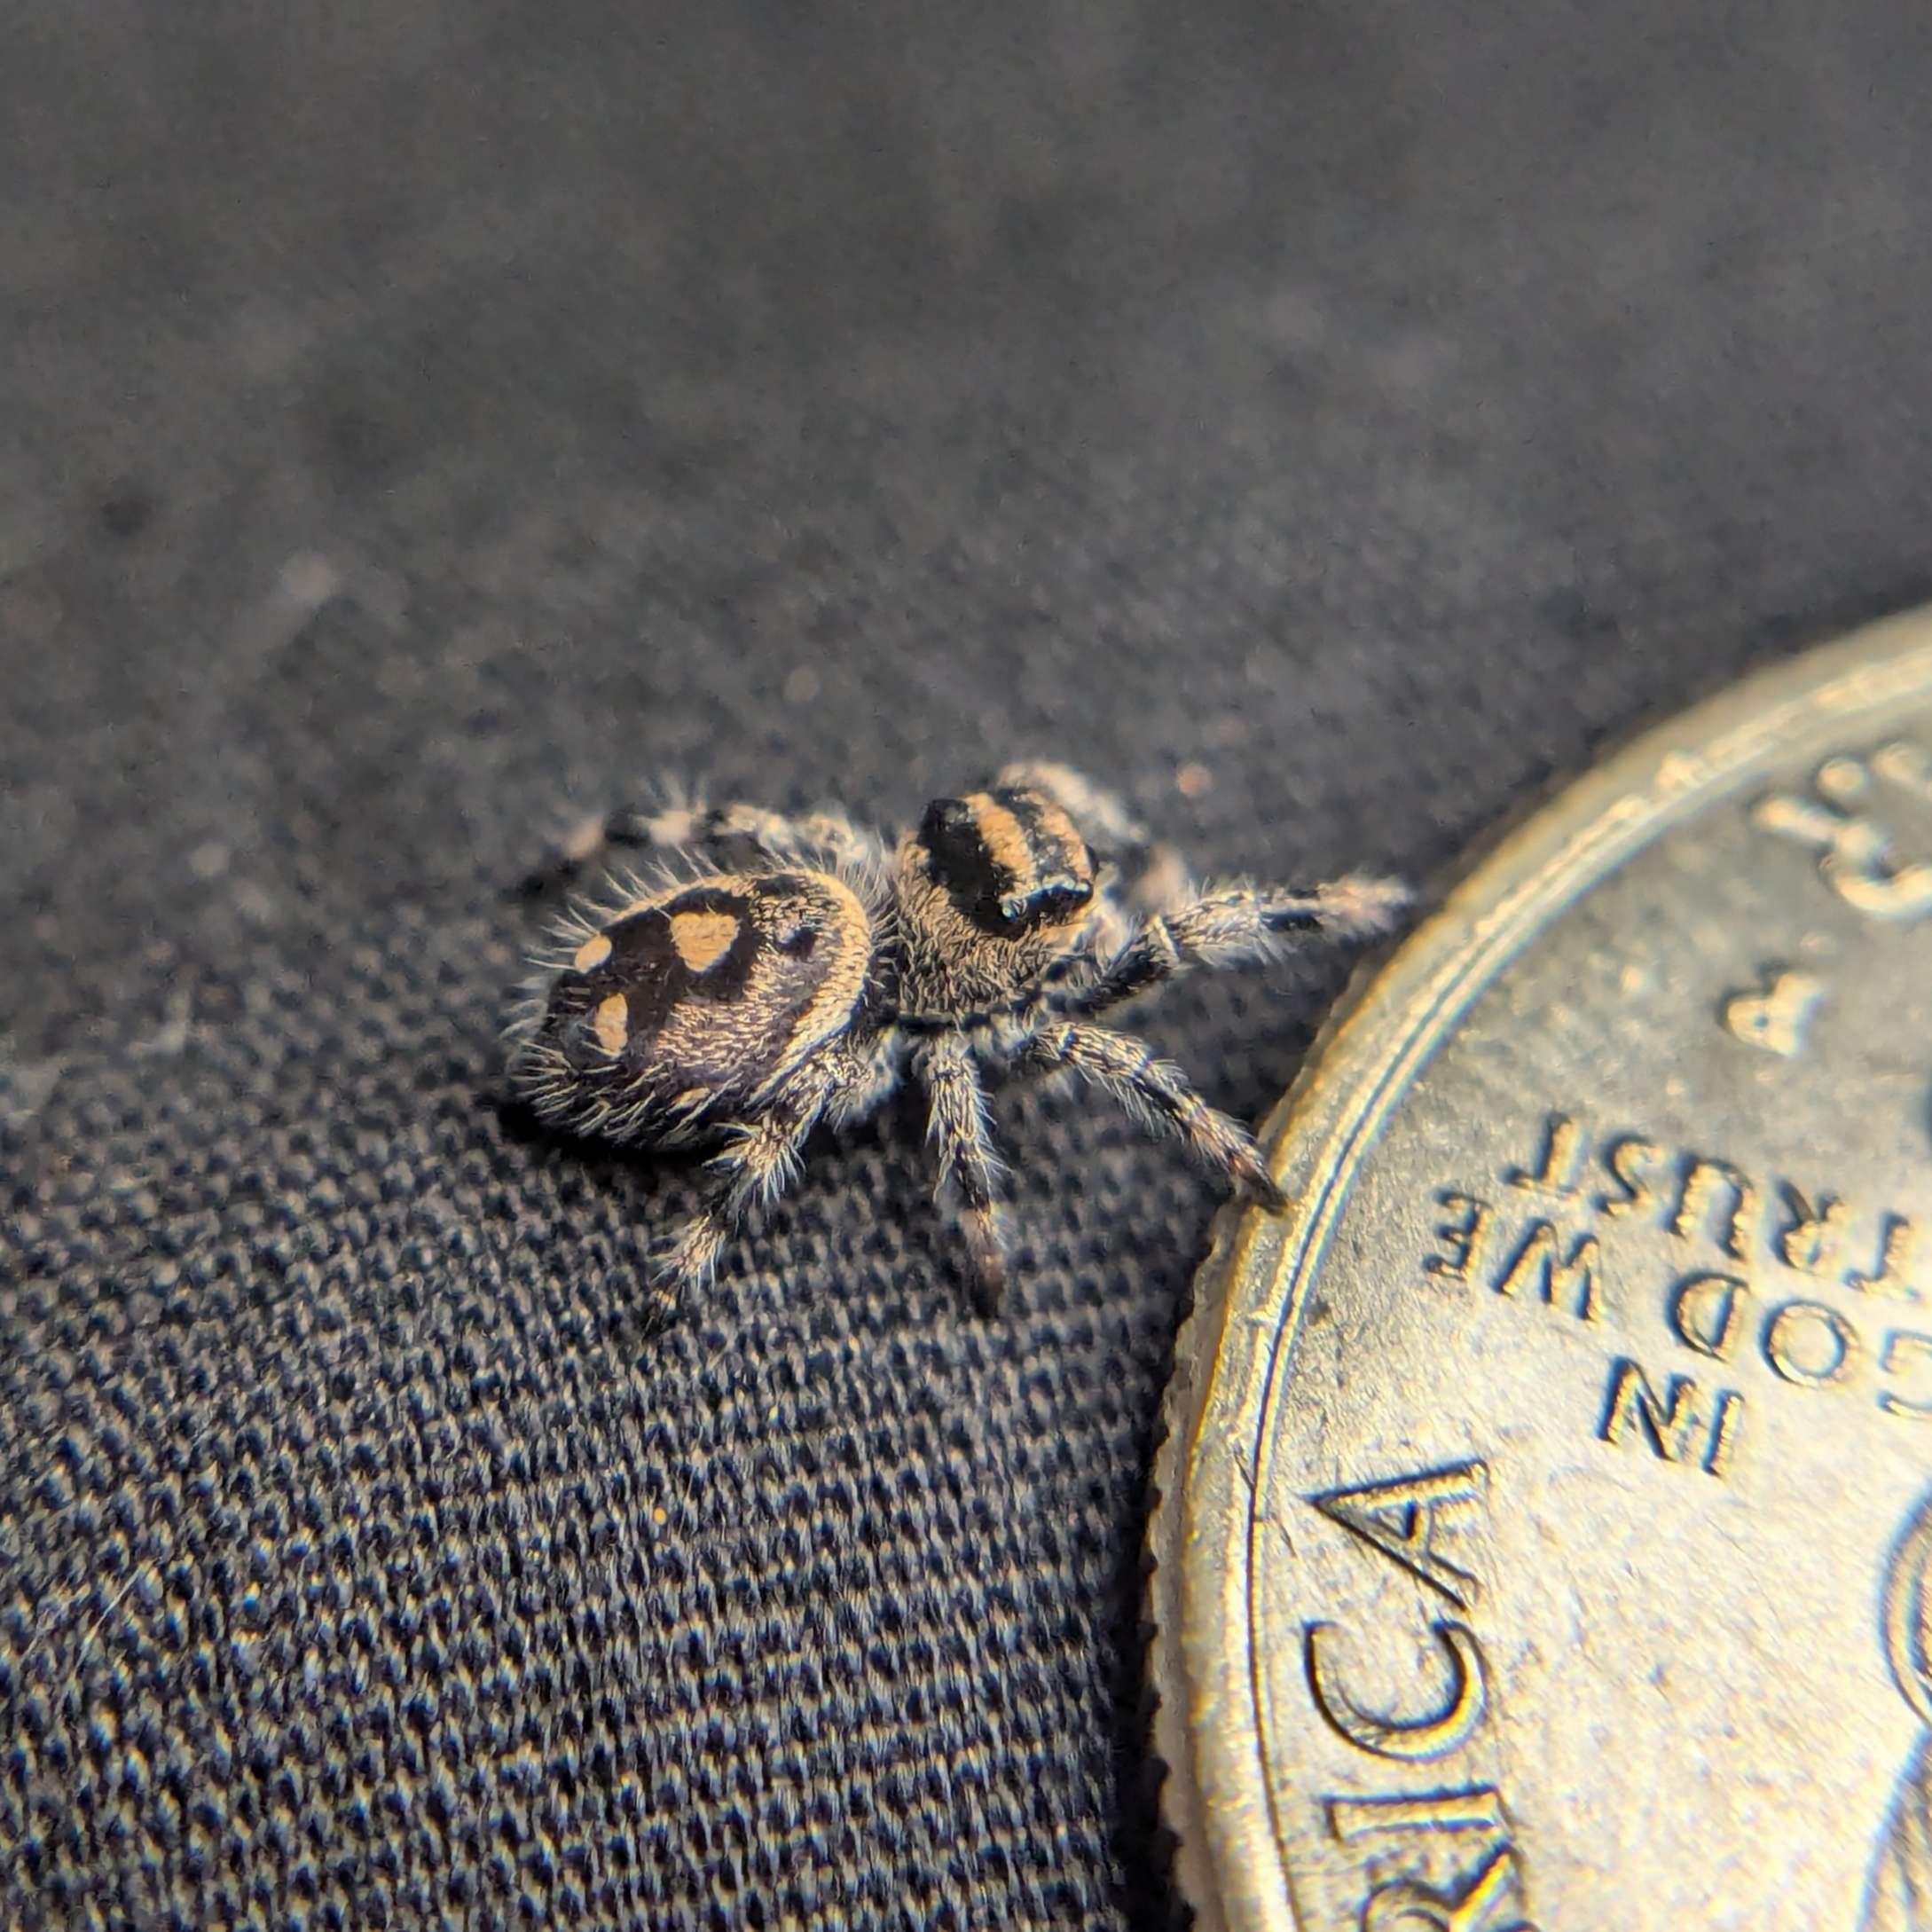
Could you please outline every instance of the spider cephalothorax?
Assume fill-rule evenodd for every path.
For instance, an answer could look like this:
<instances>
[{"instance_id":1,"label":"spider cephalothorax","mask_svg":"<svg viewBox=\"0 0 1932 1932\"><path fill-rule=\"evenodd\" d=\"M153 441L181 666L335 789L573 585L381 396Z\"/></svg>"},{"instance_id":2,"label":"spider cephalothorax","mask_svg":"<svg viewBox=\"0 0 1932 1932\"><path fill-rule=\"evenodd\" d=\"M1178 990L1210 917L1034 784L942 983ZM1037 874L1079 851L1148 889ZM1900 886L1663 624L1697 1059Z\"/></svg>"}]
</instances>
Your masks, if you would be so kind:
<instances>
[{"instance_id":1,"label":"spider cephalothorax","mask_svg":"<svg viewBox=\"0 0 1932 1932\"><path fill-rule=\"evenodd\" d=\"M1158 1129L1178 1134L1206 1165L1260 1201L1280 1201L1253 1135L1201 1099L1177 1068L1093 1017L1190 969L1263 959L1295 931L1358 939L1385 931L1408 898L1395 881L1356 876L1299 891L1237 882L1198 892L1111 797L1061 766L1011 766L986 790L934 802L894 847L834 810L789 819L748 805L624 810L587 827L535 881L580 868L612 845L648 846L682 859L683 875L574 909L513 1028L512 1079L544 1119L576 1131L648 1147L719 1143L712 1196L664 1253L663 1274L672 1290L703 1283L743 1213L782 1190L814 1126L862 1116L909 1078L925 1092L942 1192L954 1202L978 1279L990 1293L1003 1284L1006 1244L984 1083L988 1073L1068 1071L1108 1091Z\"/></svg>"}]
</instances>

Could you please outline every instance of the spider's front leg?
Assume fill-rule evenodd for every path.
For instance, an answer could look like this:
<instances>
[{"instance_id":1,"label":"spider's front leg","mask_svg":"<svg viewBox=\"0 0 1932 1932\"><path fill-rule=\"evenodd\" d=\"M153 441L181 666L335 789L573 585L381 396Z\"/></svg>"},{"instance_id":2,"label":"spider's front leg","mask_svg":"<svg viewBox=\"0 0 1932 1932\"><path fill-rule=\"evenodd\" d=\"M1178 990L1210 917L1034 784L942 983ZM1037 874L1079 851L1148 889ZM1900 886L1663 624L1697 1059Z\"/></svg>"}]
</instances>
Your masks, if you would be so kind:
<instances>
[{"instance_id":1,"label":"spider's front leg","mask_svg":"<svg viewBox=\"0 0 1932 1932\"><path fill-rule=\"evenodd\" d=\"M997 1196L1002 1166L992 1135L987 1098L976 1060L964 1040L957 1034L942 1034L924 1048L915 1064L917 1076L930 1096L929 1134L939 1152L939 1191L956 1190L958 1221L982 1297L989 1308L996 1304L1004 1290L1006 1269L1004 1216Z\"/></svg>"},{"instance_id":2,"label":"spider's front leg","mask_svg":"<svg viewBox=\"0 0 1932 1932\"><path fill-rule=\"evenodd\" d=\"M1265 1207L1278 1211L1286 1204L1253 1135L1244 1127L1205 1101L1176 1065L1158 1056L1144 1041L1097 1025L1048 1021L1019 1048L1018 1063L1030 1072L1071 1071L1106 1091L1130 1111L1156 1130L1178 1135L1203 1166Z\"/></svg>"},{"instance_id":3,"label":"spider's front leg","mask_svg":"<svg viewBox=\"0 0 1932 1932\"><path fill-rule=\"evenodd\" d=\"M1091 1016L1146 993L1198 966L1229 967L1268 956L1283 935L1308 931L1337 939L1364 939L1386 932L1412 899L1409 888L1393 878L1355 875L1304 890L1240 883L1210 891L1141 922L1122 948L1086 978L1073 979L1048 994L1048 1009L1066 1016Z\"/></svg>"},{"instance_id":4,"label":"spider's front leg","mask_svg":"<svg viewBox=\"0 0 1932 1932\"><path fill-rule=\"evenodd\" d=\"M745 801L715 806L690 804L622 806L601 816L590 815L566 831L519 884L524 896L536 896L603 867L616 851L669 852L695 850L721 859L750 852L774 860L858 864L883 859L881 842L835 807L797 815L782 814Z\"/></svg>"}]
</instances>

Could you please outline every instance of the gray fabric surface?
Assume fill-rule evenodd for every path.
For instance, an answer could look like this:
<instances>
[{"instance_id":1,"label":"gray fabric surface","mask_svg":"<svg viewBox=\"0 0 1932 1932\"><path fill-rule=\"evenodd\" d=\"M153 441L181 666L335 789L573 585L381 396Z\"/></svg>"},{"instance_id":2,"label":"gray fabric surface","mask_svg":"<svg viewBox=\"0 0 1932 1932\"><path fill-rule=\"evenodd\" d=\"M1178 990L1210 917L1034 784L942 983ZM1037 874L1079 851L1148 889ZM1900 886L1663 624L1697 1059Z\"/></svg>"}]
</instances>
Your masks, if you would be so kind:
<instances>
[{"instance_id":1,"label":"gray fabric surface","mask_svg":"<svg viewBox=\"0 0 1932 1932\"><path fill-rule=\"evenodd\" d=\"M664 770L783 806L829 795L891 820L1014 755L1063 755L1116 783L1210 868L1305 876L1356 863L1424 875L1632 723L1845 621L1925 593L1932 410L1932 15L1923 6L1142 4L891 9L373 0L317 10L19 1L0 25L0 1921L33 1925L1166 1926L1140 1688L1140 1546L1159 1391L1213 1198L1173 1156L1067 1095L1002 1096L1020 1242L1007 1308L977 1314L924 1190L916 1121L829 1147L680 1327L651 1339L630 1319L642 1245L693 1193L690 1169L554 1146L498 1106L495 1033L529 921L501 898L566 797L591 805ZM1284 1087L1344 968L1315 956L1288 971L1193 983L1144 1021L1221 1106L1254 1116Z\"/></svg>"}]
</instances>

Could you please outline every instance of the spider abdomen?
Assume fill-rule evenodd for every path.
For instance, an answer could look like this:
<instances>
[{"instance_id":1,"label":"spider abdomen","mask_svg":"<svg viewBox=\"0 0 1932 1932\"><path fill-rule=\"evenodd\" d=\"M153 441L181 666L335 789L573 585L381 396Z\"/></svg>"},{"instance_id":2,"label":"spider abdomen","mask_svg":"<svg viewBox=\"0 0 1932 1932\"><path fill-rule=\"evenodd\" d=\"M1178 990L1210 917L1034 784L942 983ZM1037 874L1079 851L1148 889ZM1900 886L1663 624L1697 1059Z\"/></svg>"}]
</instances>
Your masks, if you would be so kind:
<instances>
[{"instance_id":1,"label":"spider abdomen","mask_svg":"<svg viewBox=\"0 0 1932 1932\"><path fill-rule=\"evenodd\" d=\"M514 1080L545 1119L613 1139L667 1144L700 1138L717 1127L741 1117L804 1059L849 1028L865 996L874 939L871 920L856 892L832 873L805 870L723 875L664 889L594 915L572 932L569 956L558 961L522 1025L511 1067Z\"/></svg>"}]
</instances>

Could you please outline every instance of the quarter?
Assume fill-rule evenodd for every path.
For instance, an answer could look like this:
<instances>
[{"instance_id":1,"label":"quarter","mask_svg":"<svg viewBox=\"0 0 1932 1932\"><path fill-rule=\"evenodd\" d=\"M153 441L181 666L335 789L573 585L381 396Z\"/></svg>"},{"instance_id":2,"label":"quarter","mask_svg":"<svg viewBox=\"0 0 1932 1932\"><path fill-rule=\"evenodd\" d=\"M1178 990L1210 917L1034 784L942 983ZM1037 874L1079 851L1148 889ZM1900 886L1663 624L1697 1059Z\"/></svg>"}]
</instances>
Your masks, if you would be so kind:
<instances>
[{"instance_id":1,"label":"quarter","mask_svg":"<svg viewBox=\"0 0 1932 1932\"><path fill-rule=\"evenodd\" d=\"M1182 1887L1206 1927L1284 1932L1474 1932L1932 1927L1932 614L1912 613L1775 669L1654 732L1583 779L1493 849L1361 993L1269 1125L1266 1140L1292 1212L1225 1216L1179 1346L1151 1534L1157 1733Z\"/></svg>"}]
</instances>

